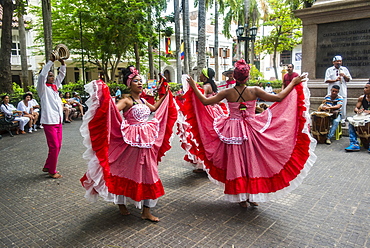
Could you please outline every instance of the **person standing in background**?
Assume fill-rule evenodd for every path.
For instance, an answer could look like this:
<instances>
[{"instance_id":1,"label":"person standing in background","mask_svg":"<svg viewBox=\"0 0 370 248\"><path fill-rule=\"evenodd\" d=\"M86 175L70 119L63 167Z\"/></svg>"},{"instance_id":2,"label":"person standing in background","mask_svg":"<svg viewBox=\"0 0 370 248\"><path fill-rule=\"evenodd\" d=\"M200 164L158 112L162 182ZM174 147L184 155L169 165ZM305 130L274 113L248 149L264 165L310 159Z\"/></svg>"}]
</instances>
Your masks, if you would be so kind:
<instances>
[{"instance_id":1,"label":"person standing in background","mask_svg":"<svg viewBox=\"0 0 370 248\"><path fill-rule=\"evenodd\" d=\"M328 93L329 95L331 90L333 86L334 85L338 85L340 88L339 95L343 96L342 117L342 125L344 125L346 118L347 95L347 84L352 78L349 71L346 67L342 66L342 57L339 55L337 55L333 57L333 66L328 68L326 71L325 78L325 83L328 83Z\"/></svg>"},{"instance_id":2,"label":"person standing in background","mask_svg":"<svg viewBox=\"0 0 370 248\"><path fill-rule=\"evenodd\" d=\"M295 72L293 72L294 66L293 64L288 64L287 69L287 73L285 74L283 79L282 90L287 87L287 86L293 79L294 78L299 76L299 74Z\"/></svg>"}]
</instances>

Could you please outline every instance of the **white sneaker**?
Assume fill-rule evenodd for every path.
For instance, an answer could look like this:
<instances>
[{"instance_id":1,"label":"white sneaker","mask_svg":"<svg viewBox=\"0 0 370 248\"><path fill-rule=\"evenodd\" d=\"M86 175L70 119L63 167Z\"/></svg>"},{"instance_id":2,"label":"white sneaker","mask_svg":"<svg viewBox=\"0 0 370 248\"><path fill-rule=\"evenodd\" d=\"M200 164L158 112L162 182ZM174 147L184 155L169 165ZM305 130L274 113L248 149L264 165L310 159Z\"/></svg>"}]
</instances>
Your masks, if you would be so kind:
<instances>
[{"instance_id":1,"label":"white sneaker","mask_svg":"<svg viewBox=\"0 0 370 248\"><path fill-rule=\"evenodd\" d=\"M38 127L41 129L43 129L44 128L42 124Z\"/></svg>"},{"instance_id":2,"label":"white sneaker","mask_svg":"<svg viewBox=\"0 0 370 248\"><path fill-rule=\"evenodd\" d=\"M28 133L32 133L32 128L30 128L28 132Z\"/></svg>"},{"instance_id":3,"label":"white sneaker","mask_svg":"<svg viewBox=\"0 0 370 248\"><path fill-rule=\"evenodd\" d=\"M31 130L33 131L37 131L37 128L35 127Z\"/></svg>"}]
</instances>

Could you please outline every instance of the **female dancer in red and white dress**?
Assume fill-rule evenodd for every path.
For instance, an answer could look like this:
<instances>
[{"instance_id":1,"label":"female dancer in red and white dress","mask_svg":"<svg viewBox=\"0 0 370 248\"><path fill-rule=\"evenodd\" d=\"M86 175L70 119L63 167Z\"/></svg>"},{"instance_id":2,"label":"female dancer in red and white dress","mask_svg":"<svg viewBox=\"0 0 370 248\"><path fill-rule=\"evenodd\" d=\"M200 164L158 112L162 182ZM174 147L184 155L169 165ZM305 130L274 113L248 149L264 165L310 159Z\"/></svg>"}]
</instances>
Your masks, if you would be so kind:
<instances>
[{"instance_id":1,"label":"female dancer in red and white dress","mask_svg":"<svg viewBox=\"0 0 370 248\"><path fill-rule=\"evenodd\" d=\"M142 90L142 79L135 67L131 66L123 70L124 81L131 90L131 96L120 100L116 106L110 95L109 88L102 80L94 81L86 86L86 90L91 96L87 103L89 110L86 114L80 130L84 138L84 144L88 148L84 155L88 162L88 169L81 181L87 192L85 197L94 202L99 194L105 200L118 204L121 214L129 215L126 205L130 201L138 208L144 207L141 218L153 221L160 221L150 213L150 209L156 205L158 198L164 194L164 189L158 174L158 163L163 155L171 147L169 141L172 134L172 129L177 117L177 112L171 92L167 90L166 95L152 106L139 96ZM152 120L148 120L150 113L156 111Z\"/></svg>"},{"instance_id":2,"label":"female dancer in red and white dress","mask_svg":"<svg viewBox=\"0 0 370 248\"><path fill-rule=\"evenodd\" d=\"M177 124L178 128L177 134L179 135L181 146L186 152L184 160L191 163L195 169L192 171L195 173L200 173L204 172L204 166L203 161L196 156L199 151L197 142L193 139L192 134L188 129L190 128L189 123L186 122L183 114L182 113L183 104L181 104L179 113L178 122ZM214 81L215 71L211 68L203 68L200 75L199 79L203 84L201 91L207 98L213 96L217 94L218 88ZM205 109L209 109L208 113L215 117L222 114L227 113L227 109L224 103L209 105Z\"/></svg>"},{"instance_id":3,"label":"female dancer in red and white dress","mask_svg":"<svg viewBox=\"0 0 370 248\"><path fill-rule=\"evenodd\" d=\"M250 67L242 59L236 63L234 77L237 82L235 87L223 90L213 97L207 98L201 93L193 79L189 77L188 81L191 87L185 95L184 112L190 125L194 139L198 142L200 151L198 155L204 162L205 167L211 181L223 186L226 200L233 202L239 202L242 207L246 207L248 202L263 202L274 199L278 199L299 186L316 159L314 152L316 141L310 136L308 128L309 122L309 91L305 82L300 85L303 76L295 78L288 87L276 95L268 94L258 87L248 87L246 83L248 79ZM230 113L228 116L220 115L214 118L203 105L213 104L221 101L223 99L227 99ZM256 98L277 102L260 115L255 115Z\"/></svg>"}]
</instances>

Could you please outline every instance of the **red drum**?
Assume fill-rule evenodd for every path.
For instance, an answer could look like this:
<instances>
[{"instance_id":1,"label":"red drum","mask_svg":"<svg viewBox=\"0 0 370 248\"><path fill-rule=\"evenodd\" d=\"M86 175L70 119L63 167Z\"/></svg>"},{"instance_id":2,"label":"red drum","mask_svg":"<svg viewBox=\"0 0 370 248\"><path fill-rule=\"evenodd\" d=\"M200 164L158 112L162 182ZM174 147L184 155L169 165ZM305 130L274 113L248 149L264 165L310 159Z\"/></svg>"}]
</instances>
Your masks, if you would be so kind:
<instances>
[{"instance_id":1,"label":"red drum","mask_svg":"<svg viewBox=\"0 0 370 248\"><path fill-rule=\"evenodd\" d=\"M311 113L311 123L312 121L311 129L311 133L316 140L321 144L324 144L327 138L328 133L329 133L331 122L331 115L333 114L326 112L315 112Z\"/></svg>"},{"instance_id":2,"label":"red drum","mask_svg":"<svg viewBox=\"0 0 370 248\"><path fill-rule=\"evenodd\" d=\"M347 120L348 118L349 123L353 125L355 129L357 135L360 139L363 146L367 149L369 148L370 138L370 114L362 113L360 114L358 114L352 117L348 117Z\"/></svg>"}]
</instances>

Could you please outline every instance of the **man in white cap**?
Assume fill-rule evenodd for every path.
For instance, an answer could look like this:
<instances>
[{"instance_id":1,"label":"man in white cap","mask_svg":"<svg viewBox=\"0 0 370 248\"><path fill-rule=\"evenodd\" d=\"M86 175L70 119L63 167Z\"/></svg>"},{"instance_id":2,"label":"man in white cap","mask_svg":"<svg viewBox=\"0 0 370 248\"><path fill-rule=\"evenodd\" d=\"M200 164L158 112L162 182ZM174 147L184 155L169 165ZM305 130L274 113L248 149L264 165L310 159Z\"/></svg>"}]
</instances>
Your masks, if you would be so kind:
<instances>
[{"instance_id":1,"label":"man in white cap","mask_svg":"<svg viewBox=\"0 0 370 248\"><path fill-rule=\"evenodd\" d=\"M330 94L331 89L334 85L338 85L340 88L339 96L340 94L343 98L342 117L342 125L345 121L346 117L347 94L347 82L349 82L352 78L349 71L346 67L342 66L342 57L339 55L337 55L333 57L333 66L328 68L326 71L325 78L325 83L328 83L328 94Z\"/></svg>"}]
</instances>

